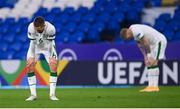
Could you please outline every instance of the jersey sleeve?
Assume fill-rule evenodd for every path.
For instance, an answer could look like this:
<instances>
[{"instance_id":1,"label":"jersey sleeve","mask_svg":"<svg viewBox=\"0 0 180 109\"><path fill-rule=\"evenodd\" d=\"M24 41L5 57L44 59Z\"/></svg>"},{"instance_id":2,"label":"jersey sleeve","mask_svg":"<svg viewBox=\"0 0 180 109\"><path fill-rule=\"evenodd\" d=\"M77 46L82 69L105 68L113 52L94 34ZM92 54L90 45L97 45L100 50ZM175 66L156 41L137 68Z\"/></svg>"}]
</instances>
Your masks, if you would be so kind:
<instances>
[{"instance_id":1,"label":"jersey sleeve","mask_svg":"<svg viewBox=\"0 0 180 109\"><path fill-rule=\"evenodd\" d=\"M35 40L35 36L32 34L34 34L33 31L33 27L32 22L28 27L28 31L27 35L28 33L28 38L31 40Z\"/></svg>"},{"instance_id":2,"label":"jersey sleeve","mask_svg":"<svg viewBox=\"0 0 180 109\"><path fill-rule=\"evenodd\" d=\"M129 28L132 30L134 39L137 41L141 40L144 36L144 32L139 28L137 27L133 27L133 26Z\"/></svg>"},{"instance_id":3,"label":"jersey sleeve","mask_svg":"<svg viewBox=\"0 0 180 109\"><path fill-rule=\"evenodd\" d=\"M53 26L51 26L48 31L48 35L47 39L50 40L54 40L55 39L56 31L55 27Z\"/></svg>"}]
</instances>

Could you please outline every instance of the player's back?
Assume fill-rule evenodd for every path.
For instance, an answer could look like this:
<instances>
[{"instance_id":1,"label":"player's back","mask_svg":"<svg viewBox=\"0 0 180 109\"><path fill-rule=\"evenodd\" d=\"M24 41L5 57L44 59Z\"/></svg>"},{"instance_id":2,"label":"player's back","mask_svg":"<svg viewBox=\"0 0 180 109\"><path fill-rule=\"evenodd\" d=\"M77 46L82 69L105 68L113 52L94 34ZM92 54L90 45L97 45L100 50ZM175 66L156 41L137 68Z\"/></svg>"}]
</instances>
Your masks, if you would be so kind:
<instances>
[{"instance_id":1,"label":"player's back","mask_svg":"<svg viewBox=\"0 0 180 109\"><path fill-rule=\"evenodd\" d=\"M144 36L148 38L149 39L151 44L154 45L152 44L156 44L160 41L165 39L163 38L165 38L163 34L151 27L146 25L140 24L134 24L133 26L132 24L130 28L138 29L143 32Z\"/></svg>"}]
</instances>

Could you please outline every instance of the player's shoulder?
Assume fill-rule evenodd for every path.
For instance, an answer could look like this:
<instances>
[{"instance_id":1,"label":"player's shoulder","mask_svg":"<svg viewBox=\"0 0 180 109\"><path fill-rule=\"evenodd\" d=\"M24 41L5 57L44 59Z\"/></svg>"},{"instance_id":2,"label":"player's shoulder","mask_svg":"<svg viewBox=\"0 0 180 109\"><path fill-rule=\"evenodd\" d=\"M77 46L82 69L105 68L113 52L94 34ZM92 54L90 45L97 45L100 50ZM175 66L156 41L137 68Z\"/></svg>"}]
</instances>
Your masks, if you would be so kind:
<instances>
[{"instance_id":1,"label":"player's shoulder","mask_svg":"<svg viewBox=\"0 0 180 109\"><path fill-rule=\"evenodd\" d=\"M32 33L36 32L35 31L34 27L33 22L29 24L28 28L28 32Z\"/></svg>"},{"instance_id":2,"label":"player's shoulder","mask_svg":"<svg viewBox=\"0 0 180 109\"><path fill-rule=\"evenodd\" d=\"M47 30L47 33L51 34L55 34L56 29L55 29L54 25L47 21L45 21L45 25L47 25L46 32Z\"/></svg>"}]
</instances>

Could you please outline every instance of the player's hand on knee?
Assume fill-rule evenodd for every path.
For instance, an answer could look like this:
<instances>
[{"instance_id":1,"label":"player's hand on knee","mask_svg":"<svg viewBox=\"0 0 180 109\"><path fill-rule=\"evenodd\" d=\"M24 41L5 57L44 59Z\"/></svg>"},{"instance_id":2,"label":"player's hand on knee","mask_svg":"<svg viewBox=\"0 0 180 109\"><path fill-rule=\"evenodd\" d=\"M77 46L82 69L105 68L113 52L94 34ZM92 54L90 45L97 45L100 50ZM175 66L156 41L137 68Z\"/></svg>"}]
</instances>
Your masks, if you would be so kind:
<instances>
[{"instance_id":1,"label":"player's hand on knee","mask_svg":"<svg viewBox=\"0 0 180 109\"><path fill-rule=\"evenodd\" d=\"M52 72L56 72L57 70L57 63L58 63L56 59L57 58L51 57L49 60L49 62L50 68Z\"/></svg>"},{"instance_id":2,"label":"player's hand on knee","mask_svg":"<svg viewBox=\"0 0 180 109\"><path fill-rule=\"evenodd\" d=\"M31 57L31 58L28 59L26 65L26 69L27 67L28 72L34 72L36 61L36 59Z\"/></svg>"},{"instance_id":3,"label":"player's hand on knee","mask_svg":"<svg viewBox=\"0 0 180 109\"><path fill-rule=\"evenodd\" d=\"M148 59L148 66L152 66L157 65L157 60L151 57Z\"/></svg>"}]
</instances>

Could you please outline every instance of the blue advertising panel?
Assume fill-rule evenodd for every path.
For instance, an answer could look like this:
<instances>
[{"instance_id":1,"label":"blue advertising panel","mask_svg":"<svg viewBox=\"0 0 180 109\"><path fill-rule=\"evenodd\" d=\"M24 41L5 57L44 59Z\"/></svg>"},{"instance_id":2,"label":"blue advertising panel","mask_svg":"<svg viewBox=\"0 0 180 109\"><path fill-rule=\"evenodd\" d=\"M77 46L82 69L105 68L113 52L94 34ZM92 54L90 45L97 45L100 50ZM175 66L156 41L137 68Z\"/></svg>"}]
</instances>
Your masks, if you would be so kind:
<instances>
[{"instance_id":1,"label":"blue advertising panel","mask_svg":"<svg viewBox=\"0 0 180 109\"><path fill-rule=\"evenodd\" d=\"M108 85L147 85L147 68L144 66L143 61L71 61L66 67L61 74L58 79L58 85ZM159 84L162 85L180 85L180 74L179 76L178 72L180 69L180 61L164 61L159 63L160 73L159 80Z\"/></svg>"},{"instance_id":2,"label":"blue advertising panel","mask_svg":"<svg viewBox=\"0 0 180 109\"><path fill-rule=\"evenodd\" d=\"M142 60L143 58L143 57L139 49L136 44L117 44L104 43L100 44L61 44L57 44L57 49L59 57L59 59L75 60L86 61L110 61L129 60ZM169 60L180 60L180 53L178 50L180 46L180 43L170 43L167 45L166 54L166 59Z\"/></svg>"}]
</instances>

